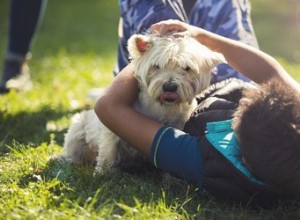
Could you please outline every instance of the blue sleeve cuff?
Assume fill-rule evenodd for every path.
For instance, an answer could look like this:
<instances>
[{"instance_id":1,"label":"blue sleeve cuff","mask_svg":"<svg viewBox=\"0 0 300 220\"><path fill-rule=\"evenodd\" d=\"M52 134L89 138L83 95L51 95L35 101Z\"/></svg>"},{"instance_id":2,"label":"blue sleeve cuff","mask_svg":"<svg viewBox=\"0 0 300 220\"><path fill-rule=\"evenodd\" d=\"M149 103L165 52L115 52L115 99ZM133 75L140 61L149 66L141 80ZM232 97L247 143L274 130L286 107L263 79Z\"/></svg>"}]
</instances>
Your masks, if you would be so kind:
<instances>
[{"instance_id":1,"label":"blue sleeve cuff","mask_svg":"<svg viewBox=\"0 0 300 220\"><path fill-rule=\"evenodd\" d=\"M150 159L153 164L158 168L166 172L168 172L174 175L187 180L188 181L199 186L203 186L203 162L200 150L200 142L199 138L190 135L180 130L170 127L164 127L166 126L160 128L155 136L153 143L152 143Z\"/></svg>"}]
</instances>

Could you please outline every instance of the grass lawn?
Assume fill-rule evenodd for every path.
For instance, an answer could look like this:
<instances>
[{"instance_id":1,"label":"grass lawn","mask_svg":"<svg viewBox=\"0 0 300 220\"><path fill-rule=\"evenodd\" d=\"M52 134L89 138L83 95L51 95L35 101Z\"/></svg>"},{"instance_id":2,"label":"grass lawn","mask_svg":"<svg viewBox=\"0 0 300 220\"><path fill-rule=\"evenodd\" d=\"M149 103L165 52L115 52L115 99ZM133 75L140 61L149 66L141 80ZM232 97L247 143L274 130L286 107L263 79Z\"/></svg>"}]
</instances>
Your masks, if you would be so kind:
<instances>
[{"instance_id":1,"label":"grass lawn","mask_svg":"<svg viewBox=\"0 0 300 220\"><path fill-rule=\"evenodd\" d=\"M93 166L75 166L47 162L48 157L61 151L64 135L69 125L70 117L76 112L92 106L93 102L86 97L90 87L105 87L113 78L112 71L116 58L118 11L117 1L104 1L90 0L85 2L78 0L70 0L64 1L50 0L44 21L33 45L33 57L30 63L34 88L25 94L12 92L4 96L0 96L0 219L169 219L300 219L300 209L296 206L280 206L270 210L251 210L218 202L211 198L202 198L197 195L197 190L184 182L178 181L155 172L133 175L115 172L99 177L93 177ZM281 1L277 0L253 0L253 21L261 49L276 57L295 78L300 82L300 0ZM9 0L0 0L0 51L4 52L7 41L8 12ZM1 53L0 60L4 59Z\"/></svg>"}]
</instances>

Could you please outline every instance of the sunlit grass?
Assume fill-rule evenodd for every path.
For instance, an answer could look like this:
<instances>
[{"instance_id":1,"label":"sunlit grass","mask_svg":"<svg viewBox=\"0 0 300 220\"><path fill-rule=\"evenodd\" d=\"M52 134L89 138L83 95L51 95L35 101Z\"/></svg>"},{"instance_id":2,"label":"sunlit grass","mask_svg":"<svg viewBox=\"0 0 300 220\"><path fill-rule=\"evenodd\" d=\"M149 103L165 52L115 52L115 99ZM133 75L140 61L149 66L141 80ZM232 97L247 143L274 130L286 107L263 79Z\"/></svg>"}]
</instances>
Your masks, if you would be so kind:
<instances>
[{"instance_id":1,"label":"sunlit grass","mask_svg":"<svg viewBox=\"0 0 300 220\"><path fill-rule=\"evenodd\" d=\"M218 202L213 199L199 196L197 189L183 182L155 171L134 175L117 172L110 173L100 177L93 175L93 167L89 165L75 166L67 164L49 162L48 158L61 151L64 135L69 125L71 116L76 112L94 105L87 95L90 88L107 86L113 78L112 70L116 61L118 11L117 2L90 0L85 2L78 0L58 1L60 0L50 0L45 19L33 47L33 58L29 61L34 85L33 89L25 93L12 92L4 96L0 96L0 219L296 219L300 217L299 207L278 206L271 210L251 210ZM288 56L292 44L297 51L297 45L288 38L280 43L280 50L273 54L296 79L300 81L300 65ZM0 49L4 52L7 39L6 36L8 0L0 1ZM277 48L278 37L270 46L268 36L279 35L277 29L265 29L262 21L256 30L263 48ZM274 16L264 1L253 1L253 10L258 16ZM277 12L283 16L286 12ZM273 18L269 17L270 25ZM286 51L284 43L288 44Z\"/></svg>"}]
</instances>

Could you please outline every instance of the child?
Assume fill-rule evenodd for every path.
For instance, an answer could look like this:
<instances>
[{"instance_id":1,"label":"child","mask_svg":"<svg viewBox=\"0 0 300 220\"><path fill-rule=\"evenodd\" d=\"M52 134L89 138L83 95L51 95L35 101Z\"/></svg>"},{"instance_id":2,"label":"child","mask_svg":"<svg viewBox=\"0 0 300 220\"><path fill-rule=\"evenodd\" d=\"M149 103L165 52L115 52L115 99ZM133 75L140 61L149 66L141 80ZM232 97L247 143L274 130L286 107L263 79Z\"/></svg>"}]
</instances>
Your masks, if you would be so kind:
<instances>
[{"instance_id":1,"label":"child","mask_svg":"<svg viewBox=\"0 0 300 220\"><path fill-rule=\"evenodd\" d=\"M300 194L300 164L298 158L300 135L299 123L300 115L300 98L288 86L284 85L274 78L260 87L238 80L230 79L213 85L198 98L199 105L185 126L184 132L200 137L200 153L204 162L203 167L204 178L203 176L204 189L216 197L229 202L235 202L258 205L265 207L270 206L280 200L295 200Z\"/></svg>"},{"instance_id":2,"label":"child","mask_svg":"<svg viewBox=\"0 0 300 220\"><path fill-rule=\"evenodd\" d=\"M221 199L243 203L264 206L273 204L280 200L297 200L300 191L298 186L300 175L296 173L300 168L295 161L300 157L295 144L291 146L287 145L290 149L286 151L290 157L281 156L282 152L274 154L272 150L261 151L267 157L271 158L266 165L263 155L259 155L261 148L256 148L257 140L253 139L254 143L250 146L244 143L243 138L248 142L247 135L243 121L255 113L247 113L252 100L242 99L236 117L242 120L234 120L234 128L238 133L231 131L231 121L226 119L231 119L242 93L240 88L246 87L250 91L257 91L251 89L251 83L237 83L237 85L227 84L215 85L216 93L226 94L220 101L237 100L229 105L220 103L215 95L209 102L205 94L194 114L186 125L186 131L192 133L192 135L173 128L164 126L142 115L134 110L132 106L138 92L137 82L132 75L133 67L129 65L118 75L95 105L95 111L101 121L115 133L138 150L146 155L155 166L165 171L185 179ZM261 85L273 79L290 88L287 94L294 94L296 100L300 93L299 84L289 76L278 62L266 54L242 43L225 38L199 28L174 20L167 20L151 26L152 33L163 35L171 31L177 31L174 37L188 34L211 49L223 53L229 64L237 70ZM229 113L224 114L207 116L201 122L202 113L211 108L211 102L213 107L222 106L221 112L228 108ZM294 118L289 119L285 126L290 126L294 133L295 142L300 139L297 131L298 113L293 110ZM281 164L285 164L277 177L273 170L267 170L272 166L276 167L281 166L273 158L273 154ZM291 140L277 131L278 138L282 137L282 143L286 143ZM262 87L256 90L263 94L273 90ZM263 135L267 132L263 128L257 132ZM292 105L283 105L284 108L299 105L298 102ZM276 93L271 105L276 99L278 94ZM276 126L280 126L284 123L275 123ZM251 130L259 129L254 126ZM225 150L230 149L229 155ZM293 161L292 165L286 160ZM283 128L282 133L288 130ZM281 176L285 179L281 182ZM259 158L256 163L255 158Z\"/></svg>"}]
</instances>

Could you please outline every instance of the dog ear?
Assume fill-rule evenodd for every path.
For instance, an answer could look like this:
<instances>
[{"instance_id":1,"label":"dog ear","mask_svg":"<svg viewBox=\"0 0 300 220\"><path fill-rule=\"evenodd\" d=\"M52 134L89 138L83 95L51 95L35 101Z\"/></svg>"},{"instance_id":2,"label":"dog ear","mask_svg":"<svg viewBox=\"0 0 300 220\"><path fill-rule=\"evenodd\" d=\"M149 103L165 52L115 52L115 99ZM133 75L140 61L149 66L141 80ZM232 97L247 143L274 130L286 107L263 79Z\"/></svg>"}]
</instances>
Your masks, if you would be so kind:
<instances>
[{"instance_id":1,"label":"dog ear","mask_svg":"<svg viewBox=\"0 0 300 220\"><path fill-rule=\"evenodd\" d=\"M142 53L143 53L147 50L149 46L149 42L144 40L144 39L137 37L136 40L137 49Z\"/></svg>"},{"instance_id":2,"label":"dog ear","mask_svg":"<svg viewBox=\"0 0 300 220\"><path fill-rule=\"evenodd\" d=\"M215 69L217 65L223 63L228 63L223 55L223 54L216 52L212 51L208 49L206 52L202 54L203 58L202 61L204 65L202 67L202 72L209 74ZM203 55L204 54L204 57Z\"/></svg>"},{"instance_id":3,"label":"dog ear","mask_svg":"<svg viewBox=\"0 0 300 220\"><path fill-rule=\"evenodd\" d=\"M217 52L213 52L212 50L211 57L212 65L215 66L222 63L227 63L227 62L224 56L223 55L223 54Z\"/></svg>"},{"instance_id":4,"label":"dog ear","mask_svg":"<svg viewBox=\"0 0 300 220\"><path fill-rule=\"evenodd\" d=\"M151 45L150 38L149 36L141 35L134 34L136 35L132 35L128 41L128 50L130 54L130 56L134 59L136 59L143 55L148 49Z\"/></svg>"}]
</instances>

